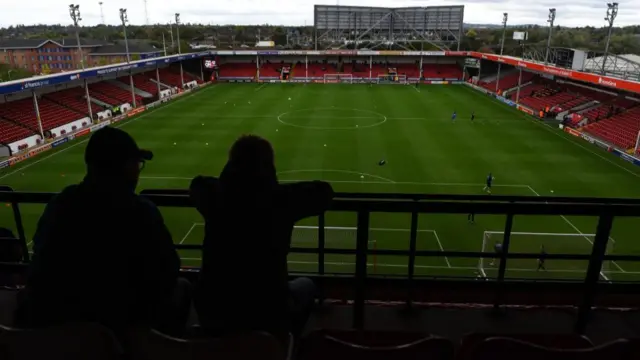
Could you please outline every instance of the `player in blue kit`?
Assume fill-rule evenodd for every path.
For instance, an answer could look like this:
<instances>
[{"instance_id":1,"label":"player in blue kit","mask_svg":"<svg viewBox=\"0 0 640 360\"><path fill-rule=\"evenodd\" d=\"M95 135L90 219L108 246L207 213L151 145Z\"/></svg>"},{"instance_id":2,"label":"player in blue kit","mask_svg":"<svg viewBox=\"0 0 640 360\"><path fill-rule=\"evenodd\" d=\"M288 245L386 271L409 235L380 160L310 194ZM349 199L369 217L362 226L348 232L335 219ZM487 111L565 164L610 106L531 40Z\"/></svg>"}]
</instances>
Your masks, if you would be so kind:
<instances>
[{"instance_id":1,"label":"player in blue kit","mask_svg":"<svg viewBox=\"0 0 640 360\"><path fill-rule=\"evenodd\" d=\"M457 113L458 112L454 111L451 118L451 119L454 123L457 117Z\"/></svg>"},{"instance_id":2,"label":"player in blue kit","mask_svg":"<svg viewBox=\"0 0 640 360\"><path fill-rule=\"evenodd\" d=\"M495 178L492 175L492 173L489 173L486 180L486 184L483 190L490 194L491 194L492 182Z\"/></svg>"}]
</instances>

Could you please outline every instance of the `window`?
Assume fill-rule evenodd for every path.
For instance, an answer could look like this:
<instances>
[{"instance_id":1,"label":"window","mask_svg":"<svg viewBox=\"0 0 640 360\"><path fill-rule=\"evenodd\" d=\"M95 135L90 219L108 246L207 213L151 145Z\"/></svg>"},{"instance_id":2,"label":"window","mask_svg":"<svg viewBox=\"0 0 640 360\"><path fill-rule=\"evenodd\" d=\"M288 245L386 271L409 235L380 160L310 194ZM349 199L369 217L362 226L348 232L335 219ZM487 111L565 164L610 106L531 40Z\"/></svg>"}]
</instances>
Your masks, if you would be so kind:
<instances>
[{"instance_id":1,"label":"window","mask_svg":"<svg viewBox=\"0 0 640 360\"><path fill-rule=\"evenodd\" d=\"M51 56L46 57L48 58L48 61L52 61L53 59L53 57Z\"/></svg>"},{"instance_id":2,"label":"window","mask_svg":"<svg viewBox=\"0 0 640 360\"><path fill-rule=\"evenodd\" d=\"M39 61L44 61L44 56L40 55L42 56L39 56Z\"/></svg>"},{"instance_id":3,"label":"window","mask_svg":"<svg viewBox=\"0 0 640 360\"><path fill-rule=\"evenodd\" d=\"M31 56L31 60L32 62L35 61L35 57L33 56Z\"/></svg>"}]
</instances>

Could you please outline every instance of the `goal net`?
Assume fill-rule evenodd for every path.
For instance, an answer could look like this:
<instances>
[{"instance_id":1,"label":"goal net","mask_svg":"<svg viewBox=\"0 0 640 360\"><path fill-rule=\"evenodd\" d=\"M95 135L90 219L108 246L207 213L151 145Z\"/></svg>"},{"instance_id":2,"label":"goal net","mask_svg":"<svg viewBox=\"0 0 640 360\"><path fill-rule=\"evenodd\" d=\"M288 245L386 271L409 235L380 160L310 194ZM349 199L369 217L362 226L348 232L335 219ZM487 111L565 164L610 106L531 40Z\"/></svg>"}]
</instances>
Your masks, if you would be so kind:
<instances>
[{"instance_id":1,"label":"goal net","mask_svg":"<svg viewBox=\"0 0 640 360\"><path fill-rule=\"evenodd\" d=\"M379 74L377 77L377 83L380 84L407 84L407 79L406 75L390 74Z\"/></svg>"},{"instance_id":2,"label":"goal net","mask_svg":"<svg viewBox=\"0 0 640 360\"><path fill-rule=\"evenodd\" d=\"M591 255L595 234L557 233L511 232L509 250L509 254L520 253L540 253L543 247L546 254ZM586 273L588 266L588 260L545 260L543 269L538 267L538 259L508 259L506 270L510 277L531 277L532 273L551 274L557 273L564 277L572 275L576 277L583 277ZM504 240L504 231L485 231L482 240L482 252L495 252L496 244L501 244ZM500 259L482 258L478 261L478 274L487 278L487 271L495 272L499 266ZM604 261L600 275L603 280L610 281L608 274L612 266L617 267L617 263L610 261ZM614 241L610 239L607 245L606 254L613 254Z\"/></svg>"},{"instance_id":3,"label":"goal net","mask_svg":"<svg viewBox=\"0 0 640 360\"><path fill-rule=\"evenodd\" d=\"M324 83L349 83L349 84L353 83L353 75L351 74L324 74Z\"/></svg>"}]
</instances>

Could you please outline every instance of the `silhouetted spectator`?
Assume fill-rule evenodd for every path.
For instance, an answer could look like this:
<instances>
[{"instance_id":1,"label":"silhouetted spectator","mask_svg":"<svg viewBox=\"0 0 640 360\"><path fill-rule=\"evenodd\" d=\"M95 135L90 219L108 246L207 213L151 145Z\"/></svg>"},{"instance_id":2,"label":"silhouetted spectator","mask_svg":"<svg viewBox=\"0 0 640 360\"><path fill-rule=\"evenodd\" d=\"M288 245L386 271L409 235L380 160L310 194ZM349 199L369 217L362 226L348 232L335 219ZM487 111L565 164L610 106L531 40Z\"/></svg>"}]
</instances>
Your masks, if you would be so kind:
<instances>
[{"instance_id":1,"label":"silhouetted spectator","mask_svg":"<svg viewBox=\"0 0 640 360\"><path fill-rule=\"evenodd\" d=\"M28 277L25 299L17 320L19 326L43 326L71 322L98 322L115 329L132 325L153 326L163 331L175 333L185 326L188 309L188 284L178 279L180 260L161 214L154 204L134 193L145 161L152 159L152 152L139 149L133 138L122 130L107 127L96 132L90 139L85 152L87 174L81 183L67 187L48 204L40 219L33 239L34 253Z\"/></svg>"},{"instance_id":2,"label":"silhouetted spectator","mask_svg":"<svg viewBox=\"0 0 640 360\"><path fill-rule=\"evenodd\" d=\"M281 336L289 332L299 336L309 316L315 293L315 286L309 278L299 278L290 282L288 278L287 257L289 252L294 223L304 218L319 215L328 209L334 193L327 182L305 182L290 184L279 184L276 175L273 150L268 141L256 136L242 136L231 148L228 161L219 178L197 177L191 183L191 197L205 220L205 234L201 277L195 292L194 302L201 326L211 333L230 333L251 330L263 330Z\"/></svg>"}]
</instances>

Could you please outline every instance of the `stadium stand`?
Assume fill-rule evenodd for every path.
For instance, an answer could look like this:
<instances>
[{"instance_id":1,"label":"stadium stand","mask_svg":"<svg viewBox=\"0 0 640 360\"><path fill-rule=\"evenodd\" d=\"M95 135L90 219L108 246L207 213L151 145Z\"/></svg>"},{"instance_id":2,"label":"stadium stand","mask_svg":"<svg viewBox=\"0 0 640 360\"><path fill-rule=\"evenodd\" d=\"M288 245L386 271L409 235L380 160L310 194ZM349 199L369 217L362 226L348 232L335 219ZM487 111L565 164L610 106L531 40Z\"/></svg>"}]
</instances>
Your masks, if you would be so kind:
<instances>
[{"instance_id":1,"label":"stadium stand","mask_svg":"<svg viewBox=\"0 0 640 360\"><path fill-rule=\"evenodd\" d=\"M620 113L607 119L596 122L588 125L583 128L584 131L601 138L621 148L626 149L634 147L636 142L637 137L640 130L640 107L637 106L629 110Z\"/></svg>"},{"instance_id":2,"label":"stadium stand","mask_svg":"<svg viewBox=\"0 0 640 360\"><path fill-rule=\"evenodd\" d=\"M45 98L39 99L39 108L42 121L43 130L46 131L81 118L88 115L71 110ZM10 120L24 125L36 133L39 129L35 112L33 108L33 103L31 99L23 99L17 101L11 102L0 108L0 116Z\"/></svg>"},{"instance_id":3,"label":"stadium stand","mask_svg":"<svg viewBox=\"0 0 640 360\"><path fill-rule=\"evenodd\" d=\"M0 115L0 143L9 143L23 139L35 134L32 130L26 128L26 127L19 125L14 122L4 119ZM4 104L0 104L0 113L3 113L2 107L3 109Z\"/></svg>"},{"instance_id":4,"label":"stadium stand","mask_svg":"<svg viewBox=\"0 0 640 360\"><path fill-rule=\"evenodd\" d=\"M518 85L520 78L519 72L515 72L502 76L499 80L499 90L507 90L515 87ZM491 91L495 91L498 79L488 82L481 82L482 87ZM530 82L535 76L533 73L527 72L522 72L522 83Z\"/></svg>"},{"instance_id":5,"label":"stadium stand","mask_svg":"<svg viewBox=\"0 0 640 360\"><path fill-rule=\"evenodd\" d=\"M390 67L395 67L397 70L398 74L402 75L406 75L407 78L418 78L420 75L419 66L416 64L397 64L395 65L390 65Z\"/></svg>"},{"instance_id":6,"label":"stadium stand","mask_svg":"<svg viewBox=\"0 0 640 360\"><path fill-rule=\"evenodd\" d=\"M133 75L134 87L149 93L153 95L153 96L157 96L158 92L158 87L156 83L149 80L156 77L155 71L152 72L141 73ZM129 76L119 77L118 80L130 86L130 80Z\"/></svg>"},{"instance_id":7,"label":"stadium stand","mask_svg":"<svg viewBox=\"0 0 640 360\"><path fill-rule=\"evenodd\" d=\"M345 63L343 67L343 69L344 73L353 75L353 77L360 78L369 78L369 64L363 63L356 63L355 65L352 63Z\"/></svg>"},{"instance_id":8,"label":"stadium stand","mask_svg":"<svg viewBox=\"0 0 640 360\"><path fill-rule=\"evenodd\" d=\"M270 63L266 62L268 63L263 63L260 68L260 76L263 77L276 77L280 78L281 77L281 73L280 69L284 66L289 64L281 63Z\"/></svg>"},{"instance_id":9,"label":"stadium stand","mask_svg":"<svg viewBox=\"0 0 640 360\"><path fill-rule=\"evenodd\" d=\"M107 82L101 82L90 85L91 93L92 96L99 100L114 106L119 105L125 103L131 103L132 101L130 92ZM139 95L135 95L136 102L142 103L142 99Z\"/></svg>"},{"instance_id":10,"label":"stadium stand","mask_svg":"<svg viewBox=\"0 0 640 360\"><path fill-rule=\"evenodd\" d=\"M219 68L219 77L256 77L256 66L255 61L251 63L229 63L221 64Z\"/></svg>"},{"instance_id":11,"label":"stadium stand","mask_svg":"<svg viewBox=\"0 0 640 360\"><path fill-rule=\"evenodd\" d=\"M308 66L308 73L310 77L323 77L325 73L326 74L333 74L337 73L337 69L335 64L330 63L324 64L317 63L313 64L309 63ZM367 75L368 77L368 72Z\"/></svg>"},{"instance_id":12,"label":"stadium stand","mask_svg":"<svg viewBox=\"0 0 640 360\"><path fill-rule=\"evenodd\" d=\"M537 92L532 96L525 97L520 99L520 103L533 109L538 110L543 109L547 107L551 107L568 103L579 98L579 96L573 95L563 91L547 89L542 90Z\"/></svg>"},{"instance_id":13,"label":"stadium stand","mask_svg":"<svg viewBox=\"0 0 640 360\"><path fill-rule=\"evenodd\" d=\"M161 83L172 86L182 88L182 82L179 71L169 67L159 70L160 78ZM192 81L196 81L202 85L203 81L189 74L185 71L183 71L184 84Z\"/></svg>"},{"instance_id":14,"label":"stadium stand","mask_svg":"<svg viewBox=\"0 0 640 360\"><path fill-rule=\"evenodd\" d=\"M462 70L457 64L423 64L423 78L449 78L462 79L463 75Z\"/></svg>"},{"instance_id":15,"label":"stadium stand","mask_svg":"<svg viewBox=\"0 0 640 360\"><path fill-rule=\"evenodd\" d=\"M85 93L84 89L80 87L70 89L51 93L44 95L44 97L58 104L72 109L84 115L89 116L87 108L87 103L85 97ZM91 103L92 111L94 114L98 112L105 110L96 104Z\"/></svg>"}]
</instances>

